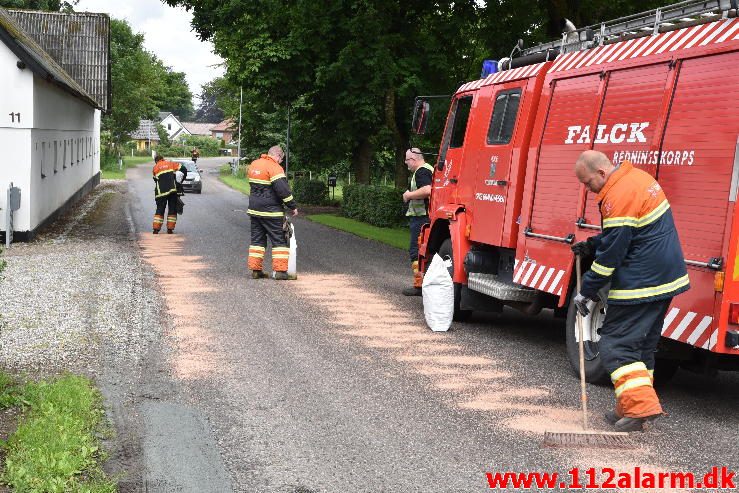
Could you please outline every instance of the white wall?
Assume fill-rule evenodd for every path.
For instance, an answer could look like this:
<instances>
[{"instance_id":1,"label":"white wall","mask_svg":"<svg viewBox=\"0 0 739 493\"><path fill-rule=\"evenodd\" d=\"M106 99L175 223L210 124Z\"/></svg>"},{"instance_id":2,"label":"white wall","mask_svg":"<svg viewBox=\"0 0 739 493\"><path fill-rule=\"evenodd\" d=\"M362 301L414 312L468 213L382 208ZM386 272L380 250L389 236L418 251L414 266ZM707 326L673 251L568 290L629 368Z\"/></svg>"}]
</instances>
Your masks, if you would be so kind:
<instances>
[{"instance_id":1,"label":"white wall","mask_svg":"<svg viewBox=\"0 0 739 493\"><path fill-rule=\"evenodd\" d=\"M30 221L30 201L28 200L30 188L30 174L27 166L30 161L31 135L34 120L33 107L33 73L27 68L22 70L17 67L18 58L0 41L0 114L0 209L0 230L5 231L5 214L7 191L10 182L22 189L21 209L14 214L15 230L25 231L29 229Z\"/></svg>"},{"instance_id":2,"label":"white wall","mask_svg":"<svg viewBox=\"0 0 739 493\"><path fill-rule=\"evenodd\" d=\"M34 119L36 125L32 132L30 174L31 192L34 198L30 213L30 226L33 230L45 219L54 212L87 183L100 170L99 141L99 126L100 120L98 110L54 85L36 77L34 81Z\"/></svg>"},{"instance_id":3,"label":"white wall","mask_svg":"<svg viewBox=\"0 0 739 493\"><path fill-rule=\"evenodd\" d=\"M182 129L182 132L189 134L178 121L178 120L170 114L164 119L160 123L167 132L170 139L178 130ZM169 125L172 128L168 128Z\"/></svg>"}]
</instances>

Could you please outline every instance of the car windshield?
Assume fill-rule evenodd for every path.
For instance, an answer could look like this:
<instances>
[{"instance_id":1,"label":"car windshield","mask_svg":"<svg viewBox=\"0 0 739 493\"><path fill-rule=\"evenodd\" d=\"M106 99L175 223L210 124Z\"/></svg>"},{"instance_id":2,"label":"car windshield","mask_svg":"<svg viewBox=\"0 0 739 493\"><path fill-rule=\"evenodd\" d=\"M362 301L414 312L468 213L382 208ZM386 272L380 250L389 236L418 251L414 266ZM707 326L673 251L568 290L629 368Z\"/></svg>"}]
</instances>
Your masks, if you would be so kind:
<instances>
[{"instance_id":1,"label":"car windshield","mask_svg":"<svg viewBox=\"0 0 739 493\"><path fill-rule=\"evenodd\" d=\"M196 165L194 163L190 162L185 162L187 163L184 163L188 171L189 172L193 172L197 171Z\"/></svg>"}]
</instances>

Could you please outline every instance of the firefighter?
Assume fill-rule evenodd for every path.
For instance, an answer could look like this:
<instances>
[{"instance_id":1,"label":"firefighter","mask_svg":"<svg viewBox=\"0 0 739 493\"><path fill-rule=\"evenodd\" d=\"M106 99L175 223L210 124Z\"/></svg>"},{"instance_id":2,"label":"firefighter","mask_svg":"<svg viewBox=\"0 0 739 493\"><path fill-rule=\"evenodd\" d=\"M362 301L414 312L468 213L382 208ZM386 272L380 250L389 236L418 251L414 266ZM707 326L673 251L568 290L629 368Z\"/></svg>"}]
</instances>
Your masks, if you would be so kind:
<instances>
[{"instance_id":1,"label":"firefighter","mask_svg":"<svg viewBox=\"0 0 739 493\"><path fill-rule=\"evenodd\" d=\"M412 287L403 289L403 294L407 296L420 296L423 277L423 273L419 271L418 252L418 239L422 226L429 223L428 208L434 168L425 162L424 156L418 148L411 148L406 151L405 162L412 175L409 189L403 193L403 200L408 203L408 210L406 214L409 218L410 234L410 241L409 252L414 279Z\"/></svg>"},{"instance_id":2,"label":"firefighter","mask_svg":"<svg viewBox=\"0 0 739 493\"><path fill-rule=\"evenodd\" d=\"M153 234L158 234L161 229L164 222L165 207L167 210L167 233L172 234L176 225L177 219L177 212L178 190L176 176L176 172L182 172L186 177L187 171L186 167L182 164L164 160L160 155L155 156L155 165L153 169L153 177L155 184L155 194L156 210L153 222Z\"/></svg>"},{"instance_id":3,"label":"firefighter","mask_svg":"<svg viewBox=\"0 0 739 493\"><path fill-rule=\"evenodd\" d=\"M673 297L689 289L689 280L670 205L662 188L652 176L624 161L617 167L601 152L589 150L582 153L575 165L575 175L590 191L597 194L602 221L602 233L571 246L575 254L593 259L590 270L584 274L581 289L574 299L575 306L582 317L589 314L588 300L598 300L600 290L610 283L605 321L600 331L599 351L602 362L615 386L616 408L605 415L618 431L641 431L644 424L661 416L663 411L653 385L655 355L666 313Z\"/></svg>"},{"instance_id":4,"label":"firefighter","mask_svg":"<svg viewBox=\"0 0 739 493\"><path fill-rule=\"evenodd\" d=\"M288 239L283 227L285 219L285 207L292 211L293 216L298 216L298 210L285 174L281 166L285 154L280 146L272 146L266 154L262 154L260 158L252 162L248 169L248 178L250 186L249 205L247 212L250 216L251 228L251 241L248 257L248 267L252 272L252 278L257 279L268 277L263 271L263 261L266 250L268 236L272 246L272 264L275 280L288 280L287 272L289 255Z\"/></svg>"}]
</instances>

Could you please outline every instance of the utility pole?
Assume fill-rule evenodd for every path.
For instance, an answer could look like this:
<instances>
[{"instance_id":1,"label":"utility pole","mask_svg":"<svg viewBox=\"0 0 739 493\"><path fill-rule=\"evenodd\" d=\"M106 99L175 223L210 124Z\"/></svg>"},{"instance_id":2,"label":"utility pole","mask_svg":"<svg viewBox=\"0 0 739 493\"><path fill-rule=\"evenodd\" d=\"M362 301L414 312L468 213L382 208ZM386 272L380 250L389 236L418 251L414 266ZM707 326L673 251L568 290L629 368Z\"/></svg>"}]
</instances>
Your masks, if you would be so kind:
<instances>
[{"instance_id":1,"label":"utility pole","mask_svg":"<svg viewBox=\"0 0 739 493\"><path fill-rule=\"evenodd\" d=\"M241 157L241 134L242 116L243 94L243 85L240 89L240 96L239 117L238 132L237 155L236 166L234 166L233 171L233 175L237 174L240 163Z\"/></svg>"},{"instance_id":2,"label":"utility pole","mask_svg":"<svg viewBox=\"0 0 739 493\"><path fill-rule=\"evenodd\" d=\"M289 155L290 135L290 103L288 100L287 107L287 123L286 146L286 156L285 173L287 177L289 165L289 159L290 153Z\"/></svg>"}]
</instances>

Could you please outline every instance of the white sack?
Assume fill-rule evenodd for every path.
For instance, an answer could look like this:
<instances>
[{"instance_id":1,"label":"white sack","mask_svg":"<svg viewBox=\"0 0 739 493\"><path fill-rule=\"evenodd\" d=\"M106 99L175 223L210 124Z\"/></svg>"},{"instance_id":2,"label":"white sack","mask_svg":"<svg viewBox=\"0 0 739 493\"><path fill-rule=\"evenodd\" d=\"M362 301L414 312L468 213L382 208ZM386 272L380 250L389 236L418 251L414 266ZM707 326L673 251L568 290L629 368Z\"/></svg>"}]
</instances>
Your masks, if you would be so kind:
<instances>
[{"instance_id":1,"label":"white sack","mask_svg":"<svg viewBox=\"0 0 739 493\"><path fill-rule=\"evenodd\" d=\"M289 223L291 233L289 241L289 253L287 275L292 279L297 279L297 244L295 236L295 232L293 224Z\"/></svg>"},{"instance_id":2,"label":"white sack","mask_svg":"<svg viewBox=\"0 0 739 493\"><path fill-rule=\"evenodd\" d=\"M448 270L451 265L451 260L444 260L436 253L423 279L422 290L425 320L432 331L447 331L451 325L454 313L454 284Z\"/></svg>"}]
</instances>

